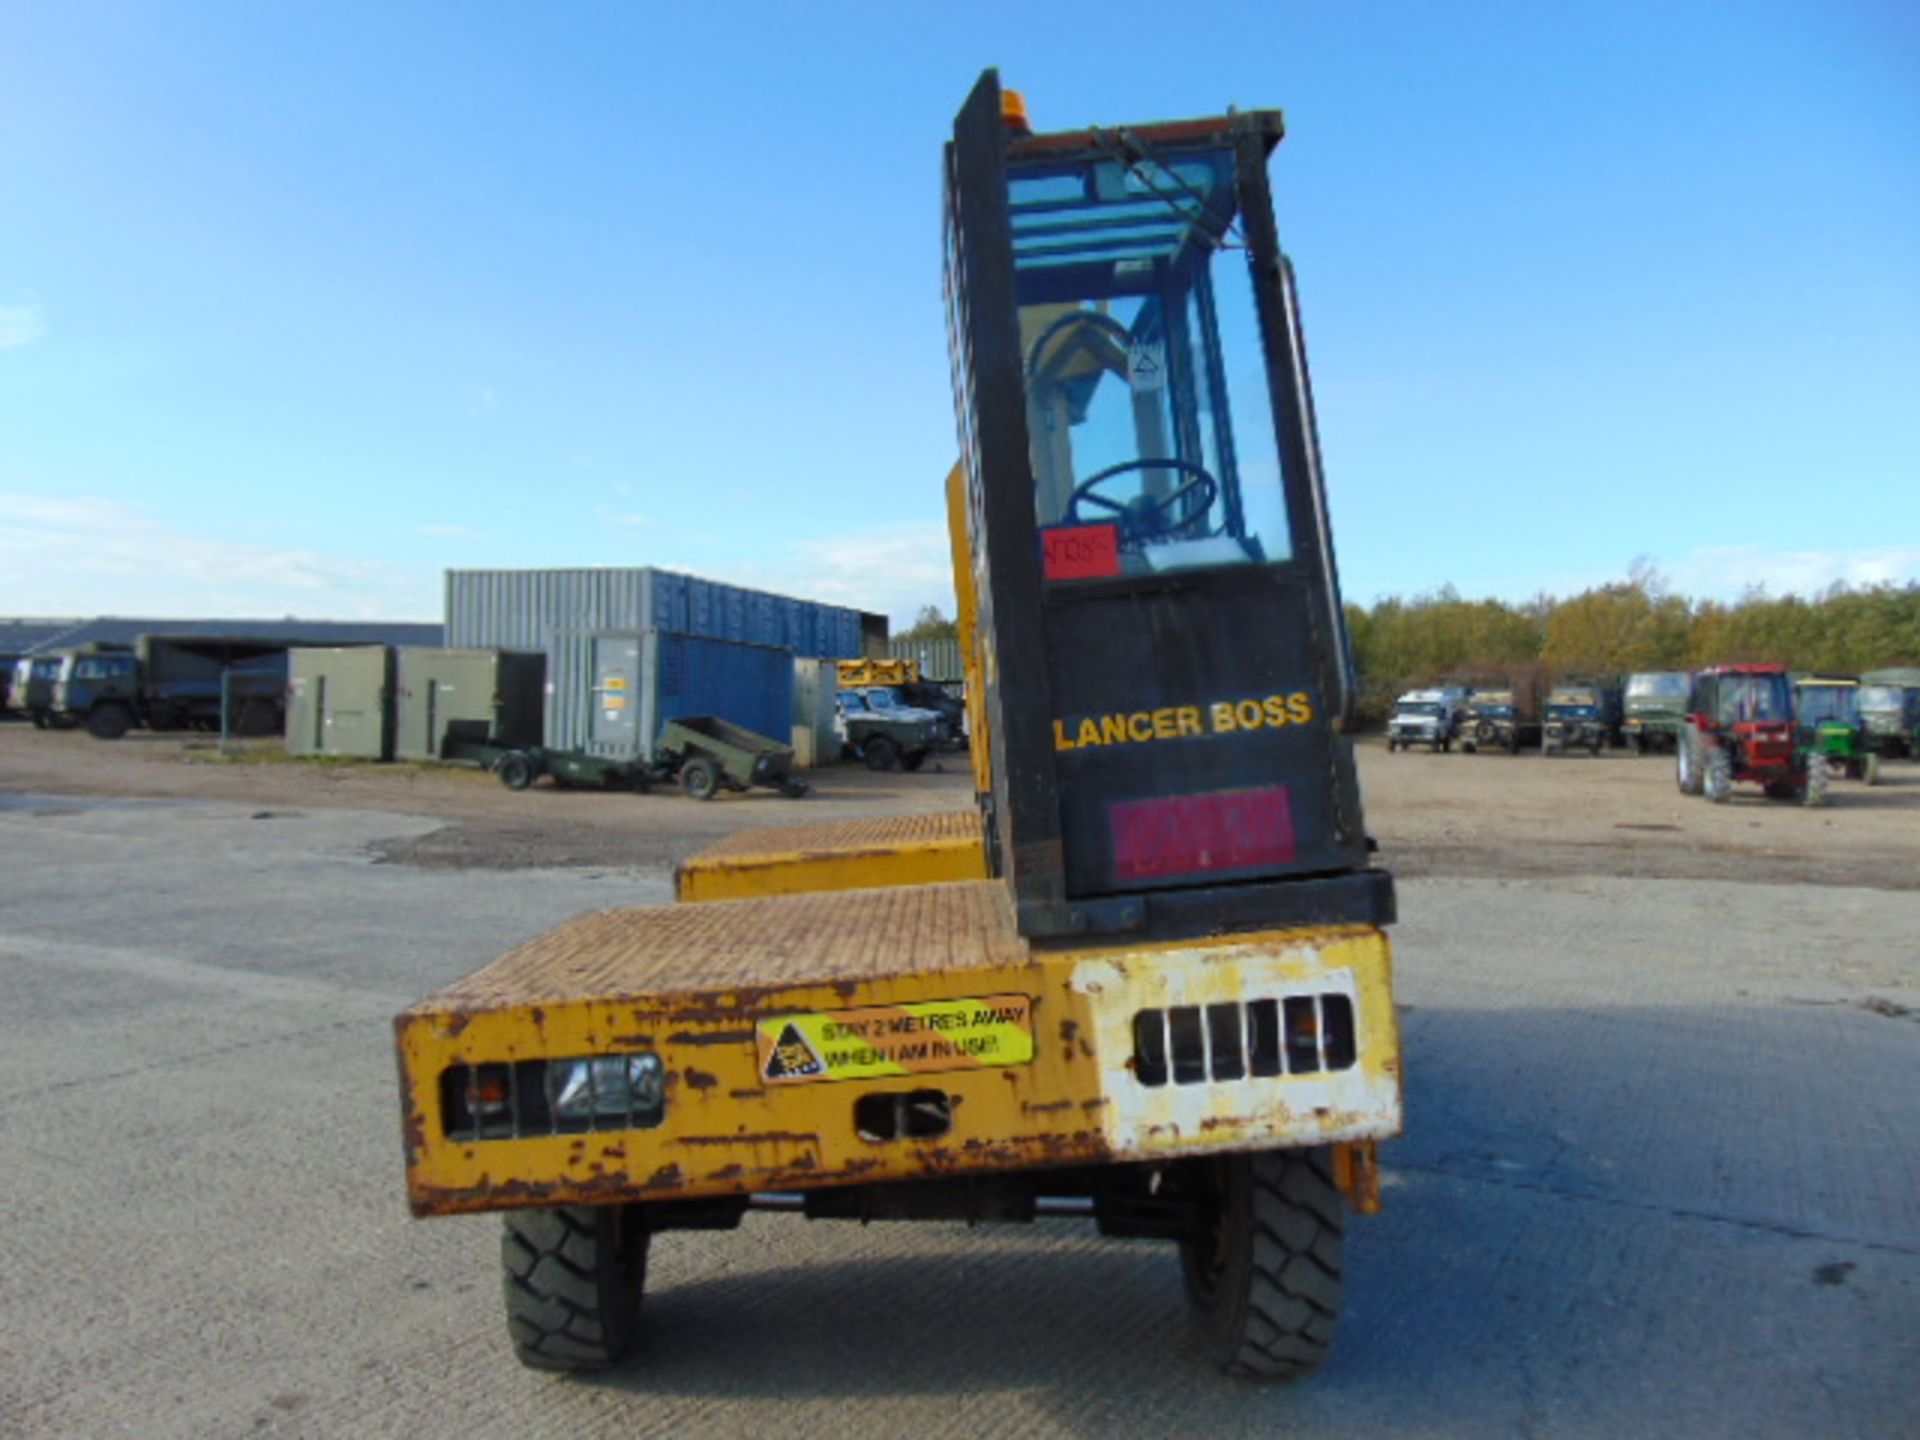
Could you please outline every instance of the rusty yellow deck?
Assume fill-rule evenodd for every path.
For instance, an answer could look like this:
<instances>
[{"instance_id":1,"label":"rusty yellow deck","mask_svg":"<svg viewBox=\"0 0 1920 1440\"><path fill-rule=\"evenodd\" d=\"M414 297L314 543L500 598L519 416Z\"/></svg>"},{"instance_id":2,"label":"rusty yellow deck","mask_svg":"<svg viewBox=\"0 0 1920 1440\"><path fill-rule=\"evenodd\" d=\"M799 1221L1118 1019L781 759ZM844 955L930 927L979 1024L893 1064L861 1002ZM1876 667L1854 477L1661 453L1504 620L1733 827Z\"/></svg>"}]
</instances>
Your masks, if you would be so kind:
<instances>
[{"instance_id":1,"label":"rusty yellow deck","mask_svg":"<svg viewBox=\"0 0 1920 1440\"><path fill-rule=\"evenodd\" d=\"M706 848L676 868L676 898L687 903L807 893L988 879L980 817L972 810L868 819L741 832Z\"/></svg>"},{"instance_id":2,"label":"rusty yellow deck","mask_svg":"<svg viewBox=\"0 0 1920 1440\"><path fill-rule=\"evenodd\" d=\"M964 883L745 900L713 905L636 908L589 913L525 943L490 965L412 1006L402 1018L455 1015L577 1002L625 1003L760 993L780 986L828 985L898 976L1025 964L1028 949L1017 933L1005 887L996 883Z\"/></svg>"},{"instance_id":3,"label":"rusty yellow deck","mask_svg":"<svg viewBox=\"0 0 1920 1440\"><path fill-rule=\"evenodd\" d=\"M1253 1146L1367 1141L1399 1130L1399 1055L1386 936L1367 926L1261 932L1193 941L1036 951L1018 936L1004 885L964 881L590 914L530 942L398 1016L410 1201L421 1214L604 1200L686 1197L1169 1156ZM1212 1078L1206 1083L1143 1083L1134 1054L1140 1015L1340 996L1356 1018L1358 1057L1340 1072ZM453 1123L454 1090L481 1067L636 1055L656 1056L665 1076L665 1109L644 1127L479 1138ZM933 1138L873 1138L858 1119L861 1101L932 1091L951 1112L951 1129Z\"/></svg>"}]
</instances>

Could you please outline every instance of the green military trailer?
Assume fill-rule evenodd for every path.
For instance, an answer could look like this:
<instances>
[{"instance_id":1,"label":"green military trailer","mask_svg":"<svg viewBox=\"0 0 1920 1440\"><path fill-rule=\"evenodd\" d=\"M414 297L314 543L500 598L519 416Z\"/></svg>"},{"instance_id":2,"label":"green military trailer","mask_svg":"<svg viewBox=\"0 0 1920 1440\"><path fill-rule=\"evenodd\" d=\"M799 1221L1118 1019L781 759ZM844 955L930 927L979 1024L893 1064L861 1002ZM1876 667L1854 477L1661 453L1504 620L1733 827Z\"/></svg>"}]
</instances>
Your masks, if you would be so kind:
<instances>
[{"instance_id":1,"label":"green military trailer","mask_svg":"<svg viewBox=\"0 0 1920 1440\"><path fill-rule=\"evenodd\" d=\"M664 724L652 760L618 759L584 752L533 747L512 749L484 746L456 747L456 758L472 759L492 769L510 789L525 789L543 774L551 777L558 785L587 788L649 790L653 785L677 782L688 797L709 801L722 789L745 791L756 786L775 789L793 799L805 795L809 788L806 781L793 773L793 748L716 717L687 717Z\"/></svg>"}]
</instances>

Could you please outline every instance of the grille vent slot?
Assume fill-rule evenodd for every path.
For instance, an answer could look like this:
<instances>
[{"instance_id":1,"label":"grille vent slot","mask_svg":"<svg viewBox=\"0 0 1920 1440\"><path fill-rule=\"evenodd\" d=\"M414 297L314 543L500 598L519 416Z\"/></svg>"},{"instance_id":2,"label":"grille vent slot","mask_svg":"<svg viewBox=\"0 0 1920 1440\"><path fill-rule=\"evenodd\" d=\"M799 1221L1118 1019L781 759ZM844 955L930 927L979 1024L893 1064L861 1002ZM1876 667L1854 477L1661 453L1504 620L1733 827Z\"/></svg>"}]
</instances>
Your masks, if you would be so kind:
<instances>
[{"instance_id":1,"label":"grille vent slot","mask_svg":"<svg viewBox=\"0 0 1920 1440\"><path fill-rule=\"evenodd\" d=\"M1151 1087L1331 1073L1351 1069L1357 1060L1353 1004L1345 994L1331 993L1140 1010L1133 1020L1133 1068L1140 1085Z\"/></svg>"}]
</instances>

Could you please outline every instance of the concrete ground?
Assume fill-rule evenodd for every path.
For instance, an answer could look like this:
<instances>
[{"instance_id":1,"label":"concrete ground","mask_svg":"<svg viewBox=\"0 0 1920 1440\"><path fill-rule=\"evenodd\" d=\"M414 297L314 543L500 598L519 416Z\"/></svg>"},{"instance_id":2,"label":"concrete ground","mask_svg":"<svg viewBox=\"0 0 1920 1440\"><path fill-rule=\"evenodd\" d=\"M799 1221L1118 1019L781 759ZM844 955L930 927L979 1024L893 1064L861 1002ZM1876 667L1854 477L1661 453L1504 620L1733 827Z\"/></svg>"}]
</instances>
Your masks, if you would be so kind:
<instances>
[{"instance_id":1,"label":"concrete ground","mask_svg":"<svg viewBox=\"0 0 1920 1440\"><path fill-rule=\"evenodd\" d=\"M432 778L375 807L304 795L222 778L211 801L128 770L37 787L38 759L101 753L11 731L0 739L0 1218L0 1434L29 1436L902 1434L1907 1437L1920 1433L1920 907L1920 770L1906 766L1866 809L1888 828L1862 885L1829 864L1850 812L1673 804L1632 761L1542 762L1490 784L1498 758L1362 755L1375 826L1408 860L1396 941L1408 1060L1408 1136L1386 1149L1386 1213L1349 1225L1347 1309L1333 1363L1309 1383L1271 1392L1215 1378L1188 1343L1176 1265L1166 1248L1101 1240L1087 1227L852 1226L754 1215L737 1234L667 1236L655 1247L642 1346L622 1370L588 1381L538 1376L515 1365L499 1317L495 1219L412 1221L403 1202L389 1017L413 999L578 910L666 898L660 861L529 867L542 845L524 826L510 856L446 863L444 836L504 821L438 814ZM1545 811L1520 834L1500 816L1532 814L1510 785L1595 787L1645 794L1637 818L1568 817L1561 863L1540 871L1561 822ZM728 812L674 799L553 797L621 806L652 834ZM1765 884L1691 873L1688 854L1735 852L1750 822ZM1628 828L1608 847L1578 837L1610 826L1725 826L1724 836ZM849 793L835 807L924 804Z\"/></svg>"}]
</instances>

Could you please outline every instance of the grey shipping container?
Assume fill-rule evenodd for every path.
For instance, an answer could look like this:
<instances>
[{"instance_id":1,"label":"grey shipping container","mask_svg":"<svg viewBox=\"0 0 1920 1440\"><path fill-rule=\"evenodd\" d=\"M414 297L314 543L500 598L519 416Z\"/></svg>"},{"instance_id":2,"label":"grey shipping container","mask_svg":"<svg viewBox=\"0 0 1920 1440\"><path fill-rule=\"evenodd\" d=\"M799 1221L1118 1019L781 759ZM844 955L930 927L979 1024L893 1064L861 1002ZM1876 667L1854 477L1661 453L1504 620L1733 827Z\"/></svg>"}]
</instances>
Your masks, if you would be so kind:
<instances>
[{"instance_id":1,"label":"grey shipping container","mask_svg":"<svg viewBox=\"0 0 1920 1440\"><path fill-rule=\"evenodd\" d=\"M448 646L546 651L556 635L656 630L788 649L798 655L832 658L856 657L863 653L863 623L873 621L858 610L769 594L652 567L493 571L451 570L446 573Z\"/></svg>"},{"instance_id":2,"label":"grey shipping container","mask_svg":"<svg viewBox=\"0 0 1920 1440\"><path fill-rule=\"evenodd\" d=\"M324 755L384 760L392 758L393 731L392 652L386 645L333 648L295 648L290 651L286 714L286 750L292 755Z\"/></svg>"},{"instance_id":3,"label":"grey shipping container","mask_svg":"<svg viewBox=\"0 0 1920 1440\"><path fill-rule=\"evenodd\" d=\"M797 764L806 768L838 762L841 745L835 723L837 715L838 670L836 661L797 656L793 662L794 678L791 741Z\"/></svg>"},{"instance_id":4,"label":"grey shipping container","mask_svg":"<svg viewBox=\"0 0 1920 1440\"><path fill-rule=\"evenodd\" d=\"M914 640L895 638L888 642L886 654L888 658L917 660L919 664L922 677L925 681L938 684L963 682L966 677L958 639Z\"/></svg>"},{"instance_id":5,"label":"grey shipping container","mask_svg":"<svg viewBox=\"0 0 1920 1440\"><path fill-rule=\"evenodd\" d=\"M542 653L481 649L453 649L407 646L396 651L394 719L396 757L403 760L437 760L449 758L451 745L487 744L521 748L541 745L546 659Z\"/></svg>"},{"instance_id":6,"label":"grey shipping container","mask_svg":"<svg viewBox=\"0 0 1920 1440\"><path fill-rule=\"evenodd\" d=\"M555 636L548 650L546 743L549 749L576 750L609 759L652 760L662 726L669 720L712 715L785 744L789 734L793 697L793 657L787 649L652 630Z\"/></svg>"}]
</instances>

